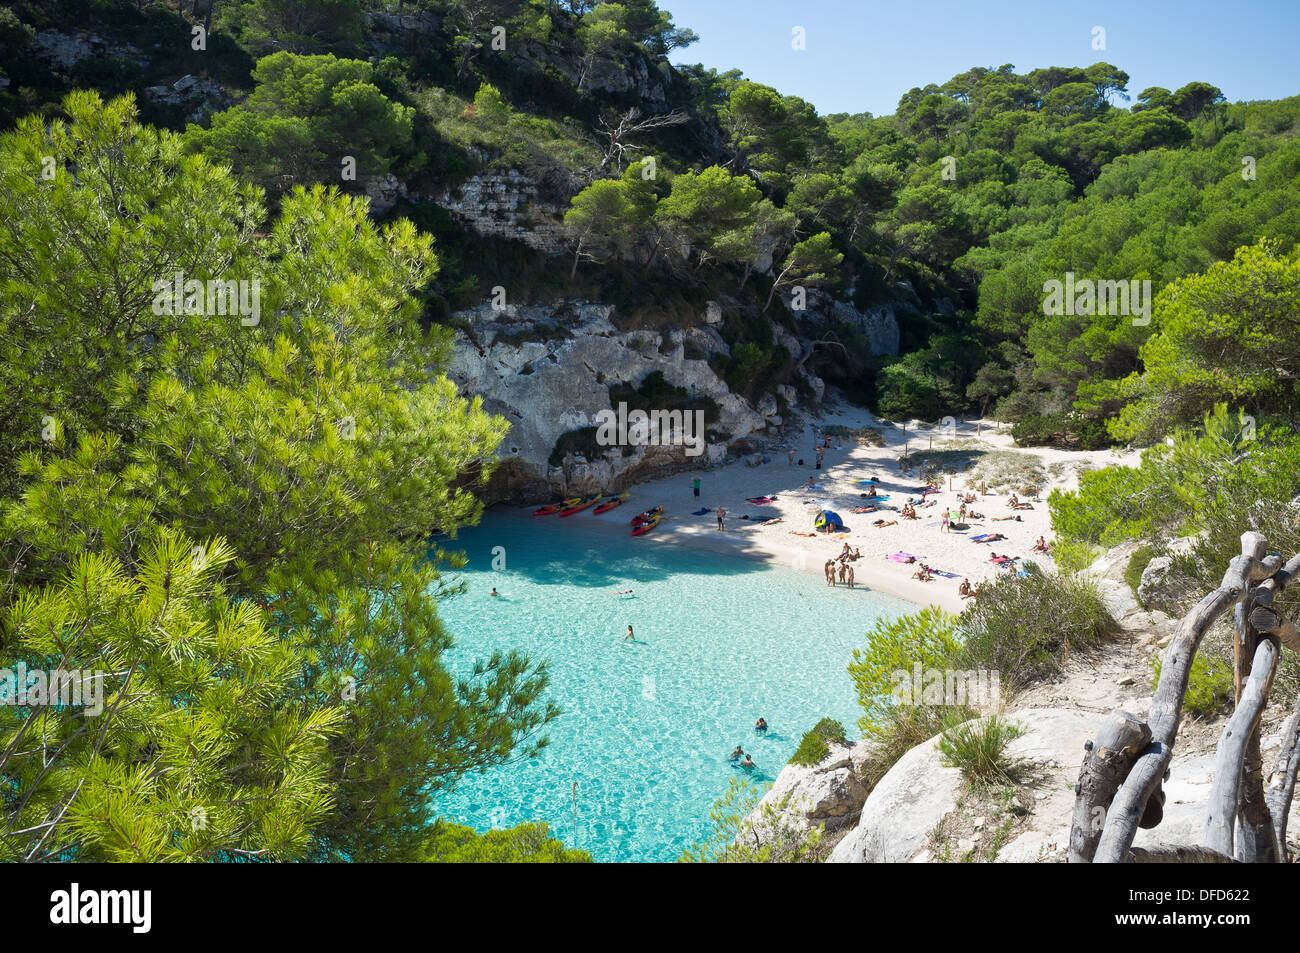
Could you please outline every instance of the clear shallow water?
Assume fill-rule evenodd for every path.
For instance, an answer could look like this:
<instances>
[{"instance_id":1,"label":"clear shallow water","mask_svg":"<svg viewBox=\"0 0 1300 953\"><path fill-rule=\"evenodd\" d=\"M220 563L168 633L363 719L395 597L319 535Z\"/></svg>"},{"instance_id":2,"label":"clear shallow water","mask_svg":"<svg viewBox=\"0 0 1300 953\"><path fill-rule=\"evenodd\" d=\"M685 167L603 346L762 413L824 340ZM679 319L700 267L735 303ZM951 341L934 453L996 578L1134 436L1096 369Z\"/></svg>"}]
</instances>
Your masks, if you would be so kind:
<instances>
[{"instance_id":1,"label":"clear shallow water","mask_svg":"<svg viewBox=\"0 0 1300 953\"><path fill-rule=\"evenodd\" d=\"M647 538L602 533L589 513L534 518L521 510L487 513L481 523L447 546L465 551L470 563L454 575L467 581L468 591L444 604L441 614L458 641L447 662L457 672L496 649L518 649L550 662L550 695L565 711L549 728L551 746L536 760L468 777L453 791L436 795L439 812L481 830L545 820L567 845L587 850L599 861L670 861L708 832L710 807L737 773L756 783L773 781L807 730L828 714L854 733L858 712L846 666L876 618L907 613L913 606L879 592L828 588L818 573L796 571L756 559L691 550ZM738 744L751 753L759 768L744 773L726 759ZM492 570L493 547L504 547L505 569ZM763 736L751 728L761 714L772 728ZM622 641L628 624L634 625L636 643ZM578 783L576 817L571 799L573 781ZM631 587L632 597L612 594Z\"/></svg>"}]
</instances>

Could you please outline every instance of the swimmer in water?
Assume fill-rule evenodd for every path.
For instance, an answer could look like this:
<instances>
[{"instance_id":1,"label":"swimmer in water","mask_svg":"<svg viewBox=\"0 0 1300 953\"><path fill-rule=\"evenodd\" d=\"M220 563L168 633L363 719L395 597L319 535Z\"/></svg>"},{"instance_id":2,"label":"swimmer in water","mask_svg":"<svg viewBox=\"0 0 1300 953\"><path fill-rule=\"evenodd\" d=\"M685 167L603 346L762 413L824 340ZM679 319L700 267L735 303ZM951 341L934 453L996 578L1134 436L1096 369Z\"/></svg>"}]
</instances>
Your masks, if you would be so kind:
<instances>
[{"instance_id":1,"label":"swimmer in water","mask_svg":"<svg viewBox=\"0 0 1300 953\"><path fill-rule=\"evenodd\" d=\"M740 762L740 767L741 767L747 770L752 770L756 767L756 763L752 760L752 756L746 753L744 760Z\"/></svg>"},{"instance_id":2,"label":"swimmer in water","mask_svg":"<svg viewBox=\"0 0 1300 953\"><path fill-rule=\"evenodd\" d=\"M743 747L738 745L736 749L729 755L729 760L734 761L741 759L744 755Z\"/></svg>"},{"instance_id":3,"label":"swimmer in water","mask_svg":"<svg viewBox=\"0 0 1300 953\"><path fill-rule=\"evenodd\" d=\"M635 641L633 626L629 623L627 630L624 641Z\"/></svg>"},{"instance_id":4,"label":"swimmer in water","mask_svg":"<svg viewBox=\"0 0 1300 953\"><path fill-rule=\"evenodd\" d=\"M760 717L755 724L755 730L757 731L764 732L768 730L768 724L764 718Z\"/></svg>"},{"instance_id":5,"label":"swimmer in water","mask_svg":"<svg viewBox=\"0 0 1300 953\"><path fill-rule=\"evenodd\" d=\"M493 587L490 593L491 596L495 597L499 596L498 590L494 587Z\"/></svg>"},{"instance_id":6,"label":"swimmer in water","mask_svg":"<svg viewBox=\"0 0 1300 953\"><path fill-rule=\"evenodd\" d=\"M627 590L619 591L612 593L618 595L626 595L634 593L633 592L632 588Z\"/></svg>"}]
</instances>

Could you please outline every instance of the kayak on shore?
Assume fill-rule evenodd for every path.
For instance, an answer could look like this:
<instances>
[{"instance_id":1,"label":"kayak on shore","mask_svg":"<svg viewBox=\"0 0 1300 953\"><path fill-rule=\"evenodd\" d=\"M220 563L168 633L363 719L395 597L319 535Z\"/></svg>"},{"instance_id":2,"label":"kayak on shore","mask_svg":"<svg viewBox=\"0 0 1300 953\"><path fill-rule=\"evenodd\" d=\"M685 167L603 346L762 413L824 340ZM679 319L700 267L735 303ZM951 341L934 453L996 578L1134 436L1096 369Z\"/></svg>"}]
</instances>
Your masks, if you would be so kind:
<instances>
[{"instance_id":1,"label":"kayak on shore","mask_svg":"<svg viewBox=\"0 0 1300 953\"><path fill-rule=\"evenodd\" d=\"M644 535L654 528L662 521L662 514L656 514L647 520L635 525L630 534L636 536Z\"/></svg>"},{"instance_id":2,"label":"kayak on shore","mask_svg":"<svg viewBox=\"0 0 1300 953\"><path fill-rule=\"evenodd\" d=\"M581 502L581 497L575 497L566 499L560 502L547 505L534 510L533 515L537 516L554 514Z\"/></svg>"},{"instance_id":3,"label":"kayak on shore","mask_svg":"<svg viewBox=\"0 0 1300 953\"><path fill-rule=\"evenodd\" d=\"M597 495L584 499L580 500L575 504L559 511L559 516L564 517L572 515L594 505L602 499L601 495Z\"/></svg>"},{"instance_id":4,"label":"kayak on shore","mask_svg":"<svg viewBox=\"0 0 1300 953\"><path fill-rule=\"evenodd\" d=\"M645 523L662 515L663 509L662 504L637 515L630 520L631 524L635 526Z\"/></svg>"},{"instance_id":5,"label":"kayak on shore","mask_svg":"<svg viewBox=\"0 0 1300 953\"><path fill-rule=\"evenodd\" d=\"M598 515L617 507L627 500L630 496L630 492L626 492L612 496L600 502L593 510L593 515Z\"/></svg>"}]
</instances>

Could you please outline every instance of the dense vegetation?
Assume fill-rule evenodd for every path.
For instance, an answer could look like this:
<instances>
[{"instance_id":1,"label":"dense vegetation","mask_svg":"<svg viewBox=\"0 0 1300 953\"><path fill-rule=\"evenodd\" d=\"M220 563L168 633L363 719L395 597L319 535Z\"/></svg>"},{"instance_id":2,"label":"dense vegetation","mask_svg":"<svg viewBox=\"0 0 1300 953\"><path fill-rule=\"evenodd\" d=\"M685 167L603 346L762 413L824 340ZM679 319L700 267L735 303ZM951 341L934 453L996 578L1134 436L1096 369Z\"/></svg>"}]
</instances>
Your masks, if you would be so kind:
<instances>
[{"instance_id":1,"label":"dense vegetation","mask_svg":"<svg viewBox=\"0 0 1300 953\"><path fill-rule=\"evenodd\" d=\"M438 237L444 266L422 294L426 320L440 321L505 280L513 301L550 300L559 292L611 301L633 320L654 326L692 324L706 299L723 301L727 344L745 351L728 375L757 393L798 379L796 358L774 341L770 321L840 346L817 350L803 365L892 417L982 410L1014 422L1021 442L1093 446L1152 438L1195 421L1219 399L1262 418L1295 415L1287 315L1295 306L1295 252L1300 216L1290 199L1300 187L1300 99L1230 105L1208 81L1130 93L1125 70L1103 61L1088 67L980 67L903 95L893 116L819 115L811 104L730 72L669 64L665 55L695 39L651 0L597 3L586 0L328 0L198 0L187 20L167 4L77 0L54 11L26 2L0 15L0 64L12 83L0 96L0 117L54 111L67 89L89 85L114 94L188 71L213 79L234 94L234 104L197 124L168 102L140 101L146 121L184 131L184 144L267 188L272 208L294 185L331 184L354 194L391 172L419 194L449 189L479 170L518 169L539 186L541 198L567 209L568 263L507 242L480 239L418 201L395 209ZM162 49L149 64L127 55L61 70L30 54L34 30L94 21L112 12L112 31L139 49ZM1125 314L1044 314L1045 283L1069 274L1080 280L1150 282L1155 301L1148 320ZM886 303L901 308L902 354L876 357L858 328L822 319L812 324L800 306L819 288L865 308ZM1241 281L1265 281L1270 338L1239 333L1248 313L1231 292ZM206 51L190 49L191 21L210 27ZM1233 364L1214 372L1203 366L1223 345L1232 349Z\"/></svg>"},{"instance_id":2,"label":"dense vegetation","mask_svg":"<svg viewBox=\"0 0 1300 953\"><path fill-rule=\"evenodd\" d=\"M419 329L416 292L437 268L429 240L405 221L377 228L360 202L319 187L287 193L269 218L259 192L185 149L177 136L137 124L131 102L82 91L65 99L66 122L31 117L0 139L0 202L8 211L0 251L7 268L0 289L0 492L0 666L102 673L103 714L87 720L75 706L0 705L0 855L9 860L430 859L448 849L429 795L468 773L536 754L557 711L545 698L546 667L516 654L496 655L457 678L440 661L452 641L436 616L447 555L425 542L431 527L452 533L479 513L472 489L506 428L437 374L443 342ZM172 301L171 275L195 281L258 282L261 312L214 311L203 284ZM54 158L54 176L40 175L46 155ZM519 840L548 852L544 836Z\"/></svg>"},{"instance_id":3,"label":"dense vegetation","mask_svg":"<svg viewBox=\"0 0 1300 953\"><path fill-rule=\"evenodd\" d=\"M0 706L0 856L9 859L583 859L534 826L482 837L433 817L430 795L467 774L537 754L553 717L544 663L500 654L458 678L441 661L452 640L437 619L448 555L426 539L471 523L505 425L443 378L453 315L502 283L515 303L581 296L618 305L619 326L683 327L719 300L727 352L713 367L739 394L756 399L813 371L890 417L976 411L1014 422L1021 443L1150 443L1137 468L1097 470L1051 500L1059 565L1079 569L1106 546L1137 542L1143 562L1169 555L1174 590L1205 591L1250 528L1295 553L1300 359L1300 100L1229 104L1208 81L1131 93L1120 67L978 67L903 96L893 116L819 115L811 104L730 72L666 61L695 37L650 0L182 0L21 0L0 9L0 262L0 668L15 662L110 672L96 730L67 708ZM864 708L862 728L884 751L872 770L945 727L952 713L888 701L888 673L911 666L997 669L1010 686L1058 668L1066 654L1107 637L1109 617L1086 581L1032 573L992 585L959 619L928 611L884 625L850 667ZM560 209L564 255L474 233L433 202L478 173L509 170L536 185L539 218ZM700 859L816 858L817 842L801 833L771 848L735 842L748 793L734 790L715 816L719 837L693 852ZM199 291L160 309L156 280L176 273L200 282L258 282L258 312L210 314ZM830 318L830 296L863 309L890 304L901 317L901 354L879 357L857 326ZM1087 296L1045 311L1050 282L1150 282L1151 298L1120 313ZM104 34L114 52L62 66L41 51L40 31ZM209 115L166 91L181 76L195 76L221 95ZM1001 728L948 740L966 762L1006 741ZM684 398L659 377L612 392L650 403ZM376 221L362 196L396 181L409 196ZM797 356L778 341L777 329L836 346ZM816 759L834 725L810 731L798 758ZM1200 672L1209 711L1222 675ZM1043 634L1039 619L1070 620Z\"/></svg>"}]
</instances>

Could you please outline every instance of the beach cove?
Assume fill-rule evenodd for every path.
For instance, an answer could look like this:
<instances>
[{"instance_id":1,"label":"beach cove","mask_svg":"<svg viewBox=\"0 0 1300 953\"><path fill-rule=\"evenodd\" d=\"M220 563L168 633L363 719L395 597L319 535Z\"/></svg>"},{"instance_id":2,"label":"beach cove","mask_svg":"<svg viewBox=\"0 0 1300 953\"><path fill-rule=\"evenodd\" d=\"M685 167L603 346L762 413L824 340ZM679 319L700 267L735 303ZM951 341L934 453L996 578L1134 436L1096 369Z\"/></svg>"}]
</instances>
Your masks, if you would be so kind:
<instances>
[{"instance_id":1,"label":"beach cove","mask_svg":"<svg viewBox=\"0 0 1300 953\"><path fill-rule=\"evenodd\" d=\"M444 603L443 618L458 641L447 661L458 674L492 651L518 649L550 665L551 695L565 711L548 731L552 743L537 759L467 778L435 799L439 811L482 830L543 820L570 845L588 850L598 860L670 861L709 832L709 810L734 777L760 786L773 780L807 731L822 717L836 718L855 736L858 706L846 667L876 621L931 604L959 612L958 579L939 577L928 583L909 578L913 568L884 558L901 549L978 582L999 572L984 547L958 533L942 534L937 515L881 529L871 521L894 513L852 514L861 479L877 475L881 492L900 505L919 479L898 474L897 459L907 439L891 427L881 448L841 441L816 471L811 435L830 422L854 428L875 423L864 411L811 423L792 467L784 453L768 452L769 463L685 472L631 487L629 501L602 515L532 516L533 507L497 506L445 547L465 552L469 564L450 575L465 583L465 592ZM788 531L812 532L811 495L797 488L811 474L826 488L815 496L844 517L849 545L860 548L855 588L827 586L821 567L845 542L836 535L796 536ZM1007 537L1004 551L1027 556L1035 538L1048 532L1046 503L1038 503L1018 520L990 523ZM630 536L629 518L655 505L664 505L665 520L645 537ZM744 772L727 758L737 745L752 754L758 768ZM1010 514L1002 499L990 495L981 507L989 516ZM776 495L775 503L752 505L748 496ZM773 726L765 735L752 729L759 715ZM718 531L715 511L726 508L725 530ZM700 501L693 496L694 478L702 480ZM1091 455L1057 452L1086 462Z\"/></svg>"}]
</instances>

